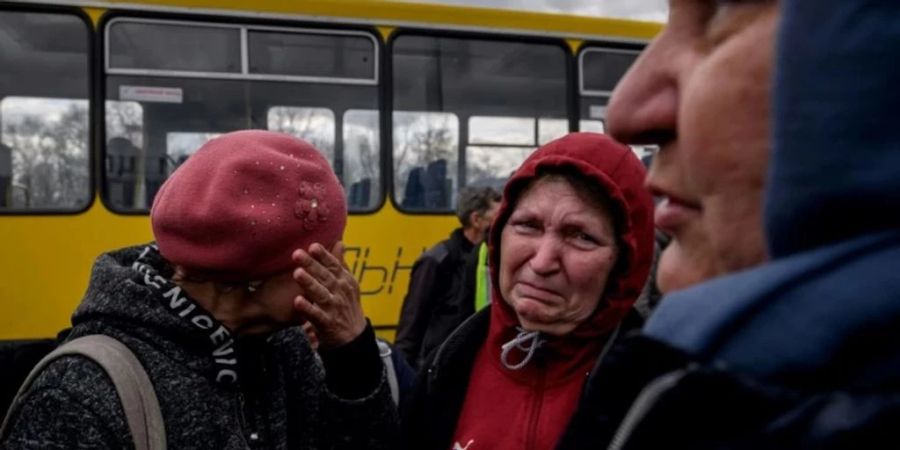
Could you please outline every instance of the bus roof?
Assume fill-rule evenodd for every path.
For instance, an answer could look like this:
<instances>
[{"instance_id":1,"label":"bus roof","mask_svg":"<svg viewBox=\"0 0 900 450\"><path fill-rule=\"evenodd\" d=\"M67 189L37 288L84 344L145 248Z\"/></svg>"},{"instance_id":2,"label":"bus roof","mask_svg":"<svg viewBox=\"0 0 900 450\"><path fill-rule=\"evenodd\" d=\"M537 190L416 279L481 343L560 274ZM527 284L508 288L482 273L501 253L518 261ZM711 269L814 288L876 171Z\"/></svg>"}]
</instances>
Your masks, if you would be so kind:
<instances>
[{"instance_id":1,"label":"bus roof","mask_svg":"<svg viewBox=\"0 0 900 450\"><path fill-rule=\"evenodd\" d=\"M330 23L335 22L394 27L431 28L450 30L492 32L559 37L576 39L632 42L648 41L661 29L662 24L624 19L581 16L544 12L534 12L405 1L378 0L234 0L225 2L218 0L135 0L121 1L63 0L59 1L40 1L40 3L69 4L102 10L107 8L166 12L178 12L275 19L291 19Z\"/></svg>"}]
</instances>

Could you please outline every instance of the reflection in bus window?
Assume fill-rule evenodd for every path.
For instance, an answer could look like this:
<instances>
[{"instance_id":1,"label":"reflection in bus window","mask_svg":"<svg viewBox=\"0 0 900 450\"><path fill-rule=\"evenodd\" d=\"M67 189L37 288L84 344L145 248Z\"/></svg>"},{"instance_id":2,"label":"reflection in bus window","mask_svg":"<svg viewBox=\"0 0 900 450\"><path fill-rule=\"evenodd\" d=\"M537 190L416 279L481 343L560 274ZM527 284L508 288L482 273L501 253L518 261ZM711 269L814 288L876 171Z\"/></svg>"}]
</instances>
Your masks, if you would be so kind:
<instances>
[{"instance_id":1,"label":"reflection in bus window","mask_svg":"<svg viewBox=\"0 0 900 450\"><path fill-rule=\"evenodd\" d=\"M0 10L0 212L57 211L74 211L86 207L91 197L90 177L88 95L88 70L89 25L75 14Z\"/></svg>"},{"instance_id":2,"label":"reflection in bus window","mask_svg":"<svg viewBox=\"0 0 900 450\"><path fill-rule=\"evenodd\" d=\"M393 117L393 142L395 198L403 208L414 210L445 210L455 207L455 194L457 186L456 173L456 166L458 158L459 128L458 118L453 113L395 111Z\"/></svg>"},{"instance_id":3,"label":"reflection in bus window","mask_svg":"<svg viewBox=\"0 0 900 450\"><path fill-rule=\"evenodd\" d=\"M569 125L567 119L540 118L538 122L538 145L542 145L569 133Z\"/></svg>"},{"instance_id":4,"label":"reflection in bus window","mask_svg":"<svg viewBox=\"0 0 900 450\"><path fill-rule=\"evenodd\" d=\"M0 101L0 116L2 123L0 130L0 141L9 150L2 152L9 155L10 161L0 162L1 177L7 178L4 203L10 209L78 209L89 203L89 164L87 147L88 129L88 102L84 100L61 99L9 96Z\"/></svg>"},{"instance_id":5,"label":"reflection in bus window","mask_svg":"<svg viewBox=\"0 0 900 450\"><path fill-rule=\"evenodd\" d=\"M379 114L374 110L347 110L343 118L343 167L342 182L345 188L350 209L369 210L377 206L378 195L381 191L381 183L379 175L379 169L381 164L380 151Z\"/></svg>"},{"instance_id":6,"label":"reflection in bus window","mask_svg":"<svg viewBox=\"0 0 900 450\"><path fill-rule=\"evenodd\" d=\"M145 159L143 155L143 109L139 103L130 101L107 101L105 111L107 150L105 161L106 182L108 189L105 195L108 201L118 204L145 205L146 199ZM165 176L165 163L156 171Z\"/></svg>"},{"instance_id":7,"label":"reflection in bus window","mask_svg":"<svg viewBox=\"0 0 900 450\"><path fill-rule=\"evenodd\" d=\"M490 145L496 144L507 145L532 145L535 141L535 120L531 118L507 117L473 116L469 118L469 135L468 144L473 145L483 144Z\"/></svg>"},{"instance_id":8,"label":"reflection in bus window","mask_svg":"<svg viewBox=\"0 0 900 450\"><path fill-rule=\"evenodd\" d=\"M568 120L557 118L532 118L472 116L469 123L469 145L466 149L466 165L467 185L488 186L501 190L510 174L539 146L563 136L568 133Z\"/></svg>"},{"instance_id":9,"label":"reflection in bus window","mask_svg":"<svg viewBox=\"0 0 900 450\"><path fill-rule=\"evenodd\" d=\"M117 137L121 137L127 139L138 147L143 147L143 141L144 129L143 108L140 103L132 101L118 101L110 100L105 103L106 136L107 140Z\"/></svg>"},{"instance_id":10,"label":"reflection in bus window","mask_svg":"<svg viewBox=\"0 0 900 450\"><path fill-rule=\"evenodd\" d=\"M580 131L600 133L602 134L605 133L605 122L602 120L579 120L579 129Z\"/></svg>"},{"instance_id":11,"label":"reflection in bus window","mask_svg":"<svg viewBox=\"0 0 900 450\"><path fill-rule=\"evenodd\" d=\"M144 161L135 165L137 169L144 168L144 194L126 192L121 199L109 192L118 189L108 183L104 187L104 195L113 209L128 211L146 211L160 185L174 168L212 135L243 129L270 129L284 132L306 139L323 151L339 177L347 182L343 160L348 151L343 145L342 119L348 110L379 110L375 37L369 32L340 30L279 28L273 29L245 24L141 19L120 17L108 23L106 34L111 62L105 71L106 100L139 103L143 116L143 144L132 141ZM349 205L351 211L370 210L382 196L380 165L374 164L367 169L374 172L367 200ZM198 35L189 45L173 45L169 40L153 39L170 32ZM142 53L147 47L167 47L167 61ZM247 35L247 46L233 36ZM107 141L106 153L116 151ZM165 170L157 174L161 163Z\"/></svg>"},{"instance_id":12,"label":"reflection in bus window","mask_svg":"<svg viewBox=\"0 0 900 450\"><path fill-rule=\"evenodd\" d=\"M169 174L170 174L207 142L212 139L222 135L224 133L208 132L204 133L192 132L168 132L166 138L166 153L169 166Z\"/></svg>"},{"instance_id":13,"label":"reflection in bus window","mask_svg":"<svg viewBox=\"0 0 900 450\"><path fill-rule=\"evenodd\" d=\"M315 147L333 164L334 160L335 128L335 117L333 111L327 108L318 108L283 106L269 107L267 118L268 129L292 135L306 141Z\"/></svg>"},{"instance_id":14,"label":"reflection in bus window","mask_svg":"<svg viewBox=\"0 0 900 450\"><path fill-rule=\"evenodd\" d=\"M459 188L471 183L505 178L509 173L495 173L521 159L540 142L568 131L566 83L567 50L563 46L524 39L510 40L401 34L392 43L393 104L397 111L426 111L417 115L452 115L455 124L453 138L462 148L449 143L450 132L436 132L440 127L407 128L399 131L395 116L394 145L395 158L405 152L413 141L435 141L436 149L419 148L415 154L439 153L419 162L394 162L394 196L398 205L408 210L446 212L452 208ZM417 181L420 177L439 186L450 186L440 203L429 203L428 198L420 197ZM407 136L411 129L429 129L433 132L417 140ZM432 181L436 173L443 178L445 172L450 183ZM535 124L536 118L549 118L550 122Z\"/></svg>"},{"instance_id":15,"label":"reflection in bus window","mask_svg":"<svg viewBox=\"0 0 900 450\"><path fill-rule=\"evenodd\" d=\"M467 151L467 175L469 179L468 186L490 186L501 191L507 180L513 172L535 149L534 147L496 147L468 146Z\"/></svg>"}]
</instances>

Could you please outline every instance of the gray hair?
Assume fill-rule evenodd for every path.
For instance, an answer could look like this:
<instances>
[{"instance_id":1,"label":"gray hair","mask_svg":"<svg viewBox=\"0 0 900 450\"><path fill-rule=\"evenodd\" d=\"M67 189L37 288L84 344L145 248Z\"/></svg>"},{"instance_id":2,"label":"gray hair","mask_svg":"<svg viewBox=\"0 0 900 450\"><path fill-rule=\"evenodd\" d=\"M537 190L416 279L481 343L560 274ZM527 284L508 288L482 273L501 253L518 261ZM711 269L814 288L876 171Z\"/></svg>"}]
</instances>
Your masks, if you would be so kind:
<instances>
[{"instance_id":1,"label":"gray hair","mask_svg":"<svg viewBox=\"0 0 900 450\"><path fill-rule=\"evenodd\" d=\"M491 187L467 187L459 193L457 205L457 216L464 228L472 224L469 223L471 214L475 212L482 214L490 209L493 203L501 201L502 198L500 193Z\"/></svg>"}]
</instances>

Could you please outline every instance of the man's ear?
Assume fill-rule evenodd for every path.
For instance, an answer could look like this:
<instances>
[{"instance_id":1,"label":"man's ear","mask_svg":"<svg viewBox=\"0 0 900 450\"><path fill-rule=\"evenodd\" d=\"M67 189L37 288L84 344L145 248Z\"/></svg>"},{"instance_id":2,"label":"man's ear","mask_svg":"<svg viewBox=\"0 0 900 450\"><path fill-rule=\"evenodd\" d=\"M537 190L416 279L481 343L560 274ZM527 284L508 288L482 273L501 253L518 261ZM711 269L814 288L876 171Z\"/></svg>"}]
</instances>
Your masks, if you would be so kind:
<instances>
[{"instance_id":1,"label":"man's ear","mask_svg":"<svg viewBox=\"0 0 900 450\"><path fill-rule=\"evenodd\" d=\"M468 218L468 222L470 226L474 226L476 223L476 219L482 218L478 211L472 211L469 216Z\"/></svg>"}]
</instances>

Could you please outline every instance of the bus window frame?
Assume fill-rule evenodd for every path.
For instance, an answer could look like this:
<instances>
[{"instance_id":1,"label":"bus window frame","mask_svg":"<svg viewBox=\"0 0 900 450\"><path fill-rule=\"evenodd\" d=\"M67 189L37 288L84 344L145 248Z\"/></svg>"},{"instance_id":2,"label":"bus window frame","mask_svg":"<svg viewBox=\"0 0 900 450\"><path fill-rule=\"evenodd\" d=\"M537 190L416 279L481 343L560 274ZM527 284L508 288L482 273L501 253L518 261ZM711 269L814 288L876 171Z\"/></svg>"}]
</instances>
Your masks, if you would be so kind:
<instances>
[{"instance_id":1,"label":"bus window frame","mask_svg":"<svg viewBox=\"0 0 900 450\"><path fill-rule=\"evenodd\" d=\"M379 86L379 61L380 55L378 42L374 34L361 31L321 28L316 29L312 28L279 26L259 26L246 23L207 22L173 19L147 19L129 15L124 17L116 17L103 24L104 66L104 75L146 76L184 78L196 78L249 81L268 81L333 84L343 84L369 86ZM118 23L128 23L170 25L237 30L240 35L240 53L241 73L169 70L115 68L111 66L109 33L111 28ZM355 78L265 74L249 73L249 35L250 31L258 31L300 35L307 34L329 36L352 36L368 38L372 42L373 62L372 78Z\"/></svg>"},{"instance_id":2,"label":"bus window frame","mask_svg":"<svg viewBox=\"0 0 900 450\"><path fill-rule=\"evenodd\" d=\"M96 150L97 139L95 126L97 114L102 111L97 107L97 97L98 93L95 81L97 76L97 38L92 20L82 8L76 6L40 4L6 3L0 2L0 12L70 15L80 20L85 26L84 30L87 34L86 45L86 62L87 72L86 77L87 87L85 99L88 103L87 116L87 134L86 145L88 177L87 184L87 201L80 208L62 209L0 209L0 216L75 216L83 214L93 207L98 191L97 178L96 174L98 161Z\"/></svg>"},{"instance_id":3,"label":"bus window frame","mask_svg":"<svg viewBox=\"0 0 900 450\"><path fill-rule=\"evenodd\" d=\"M613 90L607 91L585 89L584 84L584 60L586 54L593 53L603 53L630 54L636 57L639 56L642 50L640 47L636 48L612 46L610 44L594 43L585 43L579 49L577 53L577 71L578 97L611 97Z\"/></svg>"},{"instance_id":4,"label":"bus window frame","mask_svg":"<svg viewBox=\"0 0 900 450\"><path fill-rule=\"evenodd\" d=\"M260 18L249 15L229 15L167 11L140 10L120 8L110 8L100 18L96 27L98 60L96 66L97 73L96 101L106 102L106 80L108 75L125 75L105 72L107 64L106 57L108 23L118 19L136 19L169 22L176 21L194 23L213 23L221 25L250 26L256 29L267 28L293 30L302 29L307 32L319 31L323 34L333 34L338 31L346 31L371 37L375 45L375 75L379 83L373 84L380 126L383 128L379 138L380 145L385 145L384 117L390 114L385 99L384 84L385 74L386 44L375 25L352 23L315 22L294 19ZM121 209L110 203L106 196L107 177L104 167L95 167L99 181L97 191L101 194L100 199L105 209L117 215L126 216L149 216L150 209ZM386 157L382 154L380 169L381 190L377 194L379 199L368 209L348 211L349 216L368 216L376 214L384 208L388 196L387 185L389 174L386 170ZM102 160L106 155L106 133L104 109L99 107L97 113L100 118L96 127L97 159ZM194 78L184 76L182 71L177 73L179 78ZM247 81L274 81L272 80L252 80L248 78Z\"/></svg>"},{"instance_id":5,"label":"bus window frame","mask_svg":"<svg viewBox=\"0 0 900 450\"><path fill-rule=\"evenodd\" d=\"M464 39L551 45L560 48L564 55L565 104L563 110L569 123L569 133L576 131L572 124L577 124L578 109L579 105L575 85L578 74L575 70L575 55L565 38L516 33L498 33L452 29L438 29L415 27L399 28L387 39L384 64L386 81L382 87L385 94L385 104L389 110L386 124L382 121L382 125L387 127L382 134L382 139L389 150L383 155L386 160L386 185L390 189L387 196L395 209L404 215L423 216L440 216L455 215L455 209L436 210L416 210L402 207L395 195L394 185L393 128L394 97L393 86L393 66L394 44L398 38L408 35L438 38ZM468 132L464 143L462 135L459 139L459 158L457 162L457 180L462 180L467 162L465 148L468 144ZM468 121L470 116L460 116L454 111L440 111L450 112L458 116L460 123L464 120ZM458 186L456 196L464 186Z\"/></svg>"}]
</instances>

